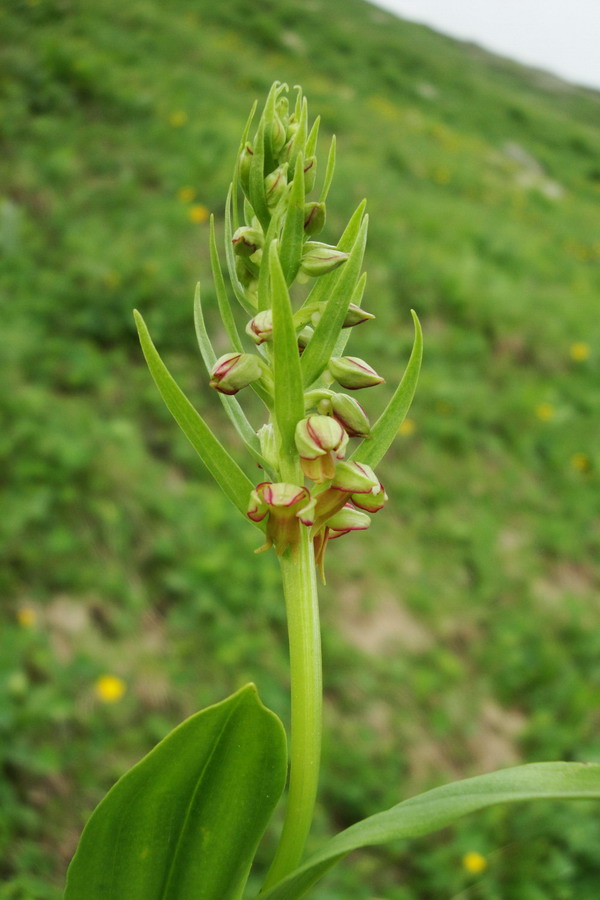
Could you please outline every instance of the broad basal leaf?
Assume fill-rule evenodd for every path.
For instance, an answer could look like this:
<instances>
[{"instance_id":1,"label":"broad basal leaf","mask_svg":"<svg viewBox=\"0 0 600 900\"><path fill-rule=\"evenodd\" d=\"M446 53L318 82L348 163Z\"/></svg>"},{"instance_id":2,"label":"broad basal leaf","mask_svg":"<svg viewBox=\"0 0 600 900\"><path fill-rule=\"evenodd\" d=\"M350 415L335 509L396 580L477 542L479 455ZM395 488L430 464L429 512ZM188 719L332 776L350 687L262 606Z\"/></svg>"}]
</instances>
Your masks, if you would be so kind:
<instances>
[{"instance_id":1,"label":"broad basal leaf","mask_svg":"<svg viewBox=\"0 0 600 900\"><path fill-rule=\"evenodd\" d=\"M68 873L65 900L238 900L242 893L256 848L282 791L286 774L286 749L283 728L277 717L260 703L255 687L249 684L228 699L189 718L165 738L146 757L118 781L93 814L86 827Z\"/></svg>"}]
</instances>

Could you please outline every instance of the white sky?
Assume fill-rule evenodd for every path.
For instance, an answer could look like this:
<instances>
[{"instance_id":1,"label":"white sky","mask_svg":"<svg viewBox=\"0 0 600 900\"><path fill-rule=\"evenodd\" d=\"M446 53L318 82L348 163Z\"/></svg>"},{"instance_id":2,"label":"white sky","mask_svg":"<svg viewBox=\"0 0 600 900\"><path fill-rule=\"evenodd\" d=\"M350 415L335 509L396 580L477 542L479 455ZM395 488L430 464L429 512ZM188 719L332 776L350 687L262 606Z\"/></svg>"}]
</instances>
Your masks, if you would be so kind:
<instances>
[{"instance_id":1,"label":"white sky","mask_svg":"<svg viewBox=\"0 0 600 900\"><path fill-rule=\"evenodd\" d=\"M375 4L392 11L405 18L428 25L435 29L460 39L473 41L488 49L526 64L550 71L569 81L600 89L600 0L370 0Z\"/></svg>"}]
</instances>

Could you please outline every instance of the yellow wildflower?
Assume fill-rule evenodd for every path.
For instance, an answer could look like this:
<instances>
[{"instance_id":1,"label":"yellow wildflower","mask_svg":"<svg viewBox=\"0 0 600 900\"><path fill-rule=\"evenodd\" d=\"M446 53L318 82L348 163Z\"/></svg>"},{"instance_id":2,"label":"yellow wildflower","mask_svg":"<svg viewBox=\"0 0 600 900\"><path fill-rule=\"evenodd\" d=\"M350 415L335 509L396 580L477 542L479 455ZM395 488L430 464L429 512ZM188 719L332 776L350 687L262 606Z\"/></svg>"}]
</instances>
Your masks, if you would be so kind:
<instances>
[{"instance_id":1,"label":"yellow wildflower","mask_svg":"<svg viewBox=\"0 0 600 900\"><path fill-rule=\"evenodd\" d=\"M31 606L25 606L18 609L16 613L16 619L21 626L25 628L31 628L35 626L37 622L37 613Z\"/></svg>"},{"instance_id":2,"label":"yellow wildflower","mask_svg":"<svg viewBox=\"0 0 600 900\"><path fill-rule=\"evenodd\" d=\"M463 866L469 874L480 874L486 869L488 864L486 858L481 854L475 851L470 851L464 855L462 860Z\"/></svg>"},{"instance_id":3,"label":"yellow wildflower","mask_svg":"<svg viewBox=\"0 0 600 900\"><path fill-rule=\"evenodd\" d=\"M186 112L182 110L178 110L173 112L169 115L169 122L172 127L177 128L182 126L188 121L188 116Z\"/></svg>"},{"instance_id":4,"label":"yellow wildflower","mask_svg":"<svg viewBox=\"0 0 600 900\"><path fill-rule=\"evenodd\" d=\"M123 696L126 690L126 684L120 677L112 675L103 675L95 682L95 692L98 699L105 703L113 703L119 701Z\"/></svg>"},{"instance_id":5,"label":"yellow wildflower","mask_svg":"<svg viewBox=\"0 0 600 900\"><path fill-rule=\"evenodd\" d=\"M545 402L538 405L535 409L535 413L538 419L542 421L549 421L553 418L555 414L555 410L553 406L549 402Z\"/></svg>"},{"instance_id":6,"label":"yellow wildflower","mask_svg":"<svg viewBox=\"0 0 600 900\"><path fill-rule=\"evenodd\" d=\"M202 223L206 221L209 216L209 211L204 205L200 204L194 204L189 208L188 213L189 220L195 223Z\"/></svg>"},{"instance_id":7,"label":"yellow wildflower","mask_svg":"<svg viewBox=\"0 0 600 900\"><path fill-rule=\"evenodd\" d=\"M401 424L398 430L398 434L403 435L409 435L413 434L416 428L415 421L407 417Z\"/></svg>"},{"instance_id":8,"label":"yellow wildflower","mask_svg":"<svg viewBox=\"0 0 600 900\"><path fill-rule=\"evenodd\" d=\"M573 360L579 362L587 360L590 355L590 346L584 342L576 342L570 346L570 355Z\"/></svg>"},{"instance_id":9,"label":"yellow wildflower","mask_svg":"<svg viewBox=\"0 0 600 900\"><path fill-rule=\"evenodd\" d=\"M185 186L180 188L177 195L179 200L184 203L191 203L194 199L196 194L196 190L190 186Z\"/></svg>"},{"instance_id":10,"label":"yellow wildflower","mask_svg":"<svg viewBox=\"0 0 600 900\"><path fill-rule=\"evenodd\" d=\"M581 472L585 472L589 471L590 467L590 460L587 454L582 452L578 452L573 455L570 460L571 467L577 471Z\"/></svg>"}]
</instances>

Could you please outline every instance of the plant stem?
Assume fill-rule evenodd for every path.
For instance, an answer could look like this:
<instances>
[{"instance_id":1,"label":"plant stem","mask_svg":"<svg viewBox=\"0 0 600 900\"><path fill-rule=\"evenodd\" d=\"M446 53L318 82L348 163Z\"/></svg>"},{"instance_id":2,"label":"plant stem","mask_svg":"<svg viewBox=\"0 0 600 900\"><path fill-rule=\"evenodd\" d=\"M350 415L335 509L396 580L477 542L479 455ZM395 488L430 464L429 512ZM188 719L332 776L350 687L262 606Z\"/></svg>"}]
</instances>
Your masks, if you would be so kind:
<instances>
[{"instance_id":1,"label":"plant stem","mask_svg":"<svg viewBox=\"0 0 600 900\"><path fill-rule=\"evenodd\" d=\"M274 885L296 867L301 859L313 816L319 776L322 726L322 683L319 611L313 546L308 528L300 528L301 540L294 553L288 551L280 558L288 624L291 682L291 727L290 778L286 813L279 845L264 885L265 889Z\"/></svg>"}]
</instances>

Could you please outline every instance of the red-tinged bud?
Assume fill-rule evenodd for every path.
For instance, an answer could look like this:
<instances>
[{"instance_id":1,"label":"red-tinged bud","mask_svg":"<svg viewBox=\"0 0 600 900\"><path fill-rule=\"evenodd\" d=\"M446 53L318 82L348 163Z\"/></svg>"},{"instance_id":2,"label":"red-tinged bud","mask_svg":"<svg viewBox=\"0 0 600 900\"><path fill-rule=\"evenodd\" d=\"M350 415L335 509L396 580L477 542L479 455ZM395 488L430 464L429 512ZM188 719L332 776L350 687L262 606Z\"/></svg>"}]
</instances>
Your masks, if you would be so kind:
<instances>
[{"instance_id":1,"label":"red-tinged bud","mask_svg":"<svg viewBox=\"0 0 600 900\"><path fill-rule=\"evenodd\" d=\"M365 438L370 435L370 425L369 420L362 406L352 397L346 394L334 393L329 399L329 403L331 407L332 413L342 426L350 437L358 437ZM319 412L323 411L319 408Z\"/></svg>"},{"instance_id":2,"label":"red-tinged bud","mask_svg":"<svg viewBox=\"0 0 600 900\"><path fill-rule=\"evenodd\" d=\"M251 257L263 244L263 233L257 229L247 226L242 226L236 230L232 238L232 242L236 255L243 257Z\"/></svg>"},{"instance_id":3,"label":"red-tinged bud","mask_svg":"<svg viewBox=\"0 0 600 900\"><path fill-rule=\"evenodd\" d=\"M352 494L373 494L378 493L381 489L381 485L379 480L372 469L367 464L351 461L338 463L333 481L331 487L336 490L346 492Z\"/></svg>"},{"instance_id":4,"label":"red-tinged bud","mask_svg":"<svg viewBox=\"0 0 600 900\"><path fill-rule=\"evenodd\" d=\"M268 207L271 209L277 206L280 199L286 191L287 187L287 164L279 167L269 174L265 179L265 189Z\"/></svg>"},{"instance_id":5,"label":"red-tinged bud","mask_svg":"<svg viewBox=\"0 0 600 900\"><path fill-rule=\"evenodd\" d=\"M239 174L240 180L244 193L248 196L249 190L249 183L251 163L254 153L251 145L247 142L240 156L239 165Z\"/></svg>"},{"instance_id":6,"label":"red-tinged bud","mask_svg":"<svg viewBox=\"0 0 600 900\"><path fill-rule=\"evenodd\" d=\"M266 533L267 541L257 552L268 549L274 544L278 555L282 555L288 547L294 548L298 544L300 523L311 527L314 520L313 513L315 502L306 488L288 483L280 483L262 482L251 493L247 514L251 521L260 522L268 515Z\"/></svg>"},{"instance_id":7,"label":"red-tinged bud","mask_svg":"<svg viewBox=\"0 0 600 900\"><path fill-rule=\"evenodd\" d=\"M350 498L353 504L360 509L370 513L375 513L382 509L388 499L388 497L382 484L380 483L378 491L371 493L353 493Z\"/></svg>"},{"instance_id":8,"label":"red-tinged bud","mask_svg":"<svg viewBox=\"0 0 600 900\"><path fill-rule=\"evenodd\" d=\"M306 274L312 277L316 277L325 274L334 270L342 264L348 259L349 254L339 250L333 246L322 243L309 241L304 244L304 253L301 262L301 270Z\"/></svg>"},{"instance_id":9,"label":"red-tinged bud","mask_svg":"<svg viewBox=\"0 0 600 900\"><path fill-rule=\"evenodd\" d=\"M296 447L300 456L302 468L306 476L317 483L321 483L332 478L335 474L335 459L343 459L348 440L348 436L338 421L330 416L312 415L300 421L296 427L295 437Z\"/></svg>"},{"instance_id":10,"label":"red-tinged bud","mask_svg":"<svg viewBox=\"0 0 600 900\"><path fill-rule=\"evenodd\" d=\"M343 387L347 389L354 390L377 385L383 383L384 379L370 366L360 358L352 357L337 357L331 359L328 365L328 369L332 377Z\"/></svg>"},{"instance_id":11,"label":"red-tinged bud","mask_svg":"<svg viewBox=\"0 0 600 900\"><path fill-rule=\"evenodd\" d=\"M360 306L351 303L348 308L342 327L346 328L354 326L375 318L374 315L366 311Z\"/></svg>"},{"instance_id":12,"label":"red-tinged bud","mask_svg":"<svg viewBox=\"0 0 600 900\"><path fill-rule=\"evenodd\" d=\"M304 171L305 193L307 194L311 192L315 184L317 171L317 160L316 156L311 156L304 160Z\"/></svg>"},{"instance_id":13,"label":"red-tinged bud","mask_svg":"<svg viewBox=\"0 0 600 900\"><path fill-rule=\"evenodd\" d=\"M267 341L271 341L273 333L273 322L272 311L269 309L259 312L247 325L245 331L258 346Z\"/></svg>"},{"instance_id":14,"label":"red-tinged bud","mask_svg":"<svg viewBox=\"0 0 600 900\"><path fill-rule=\"evenodd\" d=\"M262 376L262 365L259 357L249 354L234 352L221 356L216 362L211 371L210 386L221 393L228 395L233 395L246 386Z\"/></svg>"},{"instance_id":15,"label":"red-tinged bud","mask_svg":"<svg viewBox=\"0 0 600 900\"><path fill-rule=\"evenodd\" d=\"M324 227L326 219L326 210L324 202L313 201L306 204L304 208L304 228L305 234L309 236L319 233Z\"/></svg>"},{"instance_id":16,"label":"red-tinged bud","mask_svg":"<svg viewBox=\"0 0 600 900\"><path fill-rule=\"evenodd\" d=\"M368 529L371 523L370 517L367 514L356 509L350 504L346 504L342 509L328 520L327 525L329 532L329 539L339 537L352 531Z\"/></svg>"}]
</instances>

